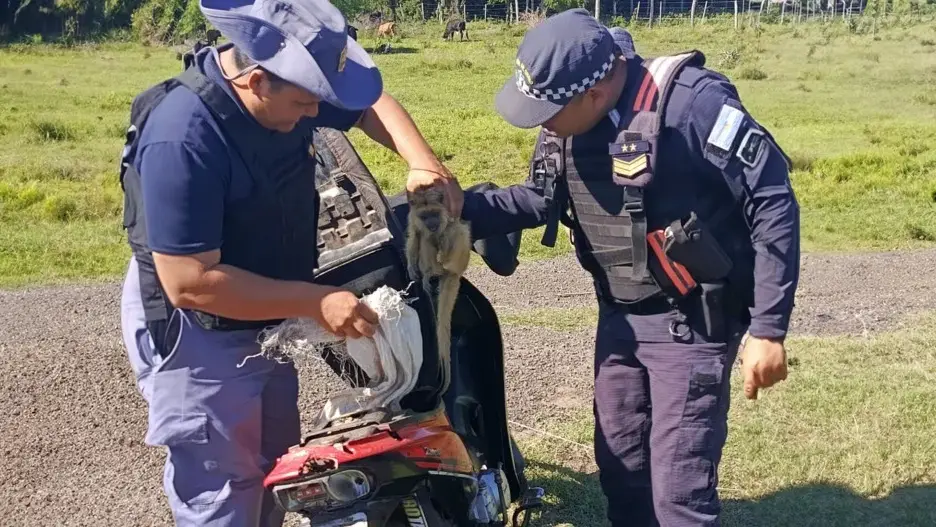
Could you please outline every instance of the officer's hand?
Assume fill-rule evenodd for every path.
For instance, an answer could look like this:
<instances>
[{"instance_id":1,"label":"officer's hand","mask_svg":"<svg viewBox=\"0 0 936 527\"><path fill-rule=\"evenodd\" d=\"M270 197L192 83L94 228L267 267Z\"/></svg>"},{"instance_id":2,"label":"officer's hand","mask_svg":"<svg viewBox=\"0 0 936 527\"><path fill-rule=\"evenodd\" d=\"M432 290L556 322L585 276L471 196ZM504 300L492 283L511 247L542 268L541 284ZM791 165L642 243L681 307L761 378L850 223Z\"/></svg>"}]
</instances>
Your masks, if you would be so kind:
<instances>
[{"instance_id":1,"label":"officer's hand","mask_svg":"<svg viewBox=\"0 0 936 527\"><path fill-rule=\"evenodd\" d=\"M760 388L767 388L787 378L787 361L785 349L782 341L778 340L758 338L747 334L747 338L740 353L741 367L743 376L745 396L749 399L757 399L757 393Z\"/></svg>"},{"instance_id":2,"label":"officer's hand","mask_svg":"<svg viewBox=\"0 0 936 527\"><path fill-rule=\"evenodd\" d=\"M332 333L341 337L351 338L370 337L375 333L378 316L374 311L350 291L339 289L324 296L321 303L321 310L325 329Z\"/></svg>"},{"instance_id":3,"label":"officer's hand","mask_svg":"<svg viewBox=\"0 0 936 527\"><path fill-rule=\"evenodd\" d=\"M464 199L463 191L454 175L446 168L440 165L439 167L429 168L414 168L409 171L406 186L407 191L412 192L422 188L437 186L443 190L445 197L445 201L453 217L457 218L461 217Z\"/></svg>"}]
</instances>

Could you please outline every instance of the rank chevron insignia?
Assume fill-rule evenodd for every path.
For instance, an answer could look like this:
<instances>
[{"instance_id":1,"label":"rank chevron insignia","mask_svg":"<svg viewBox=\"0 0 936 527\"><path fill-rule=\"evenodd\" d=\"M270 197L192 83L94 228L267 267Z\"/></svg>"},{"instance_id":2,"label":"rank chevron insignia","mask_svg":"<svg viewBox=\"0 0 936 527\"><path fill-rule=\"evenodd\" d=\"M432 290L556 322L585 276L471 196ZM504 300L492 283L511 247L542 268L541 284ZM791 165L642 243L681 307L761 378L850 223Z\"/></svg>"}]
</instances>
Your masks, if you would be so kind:
<instances>
[{"instance_id":1,"label":"rank chevron insignia","mask_svg":"<svg viewBox=\"0 0 936 527\"><path fill-rule=\"evenodd\" d=\"M613 157L613 171L618 175L630 178L635 176L642 171L647 168L648 164L647 159L647 154L641 154L634 158L629 160L618 157Z\"/></svg>"}]
</instances>

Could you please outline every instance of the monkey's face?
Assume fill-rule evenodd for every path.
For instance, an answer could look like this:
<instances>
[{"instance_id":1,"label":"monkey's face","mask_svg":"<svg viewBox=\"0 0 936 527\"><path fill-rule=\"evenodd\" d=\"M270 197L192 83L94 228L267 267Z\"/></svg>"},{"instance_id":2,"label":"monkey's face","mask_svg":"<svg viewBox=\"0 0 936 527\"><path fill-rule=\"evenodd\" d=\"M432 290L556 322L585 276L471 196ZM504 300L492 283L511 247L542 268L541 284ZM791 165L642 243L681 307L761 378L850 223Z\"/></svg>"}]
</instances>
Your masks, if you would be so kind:
<instances>
[{"instance_id":1,"label":"monkey's face","mask_svg":"<svg viewBox=\"0 0 936 527\"><path fill-rule=\"evenodd\" d=\"M444 195L440 190L433 188L425 190L421 190L414 192L408 192L407 196L411 209L411 213L425 226L427 230L433 233L438 233L446 228L450 219L444 204Z\"/></svg>"},{"instance_id":2,"label":"monkey's face","mask_svg":"<svg viewBox=\"0 0 936 527\"><path fill-rule=\"evenodd\" d=\"M433 206L433 207L420 210L418 214L420 220L430 232L435 233L439 232L443 228L445 221L441 208Z\"/></svg>"}]
</instances>

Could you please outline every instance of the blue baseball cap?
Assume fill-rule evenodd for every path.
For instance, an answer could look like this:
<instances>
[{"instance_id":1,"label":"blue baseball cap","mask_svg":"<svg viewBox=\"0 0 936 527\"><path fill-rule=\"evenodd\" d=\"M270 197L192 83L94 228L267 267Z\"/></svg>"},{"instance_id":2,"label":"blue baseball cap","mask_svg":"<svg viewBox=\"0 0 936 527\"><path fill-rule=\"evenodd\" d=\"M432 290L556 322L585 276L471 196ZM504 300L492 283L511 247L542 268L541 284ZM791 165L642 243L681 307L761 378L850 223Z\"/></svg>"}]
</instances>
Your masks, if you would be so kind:
<instances>
[{"instance_id":1,"label":"blue baseball cap","mask_svg":"<svg viewBox=\"0 0 936 527\"><path fill-rule=\"evenodd\" d=\"M380 96L383 88L381 75L375 64L361 46L348 35L345 18L337 8L326 0L200 0L200 8L208 22L237 47L266 70L310 92L337 107L352 110L360 110L372 106Z\"/></svg>"},{"instance_id":2,"label":"blue baseball cap","mask_svg":"<svg viewBox=\"0 0 936 527\"><path fill-rule=\"evenodd\" d=\"M576 95L585 91L607 75L620 51L610 31L582 7L564 11L548 18L525 34L517 52L514 75L508 79L495 99L495 107L505 120L519 128L533 128L541 125L555 115Z\"/></svg>"}]
</instances>

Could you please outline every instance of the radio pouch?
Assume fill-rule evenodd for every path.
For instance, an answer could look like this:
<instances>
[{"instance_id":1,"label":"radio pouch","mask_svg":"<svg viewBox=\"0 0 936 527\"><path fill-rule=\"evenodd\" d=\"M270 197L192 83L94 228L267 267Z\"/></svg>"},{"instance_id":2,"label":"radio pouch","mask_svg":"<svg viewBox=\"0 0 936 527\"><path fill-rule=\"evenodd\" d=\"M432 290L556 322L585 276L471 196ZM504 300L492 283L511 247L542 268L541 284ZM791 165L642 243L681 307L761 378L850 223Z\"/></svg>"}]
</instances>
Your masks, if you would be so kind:
<instances>
[{"instance_id":1,"label":"radio pouch","mask_svg":"<svg viewBox=\"0 0 936 527\"><path fill-rule=\"evenodd\" d=\"M660 229L647 233L647 244L651 250L654 257L648 258L648 268L662 289L671 297L678 300L688 295L699 285L687 268L669 257L665 252L664 245L666 240L664 230Z\"/></svg>"},{"instance_id":2,"label":"radio pouch","mask_svg":"<svg viewBox=\"0 0 936 527\"><path fill-rule=\"evenodd\" d=\"M663 245L663 251L669 258L685 267L689 274L698 282L715 282L725 279L728 275L732 268L732 262L712 234L693 211L686 222L678 220L671 223L664 231L665 241Z\"/></svg>"}]
</instances>

